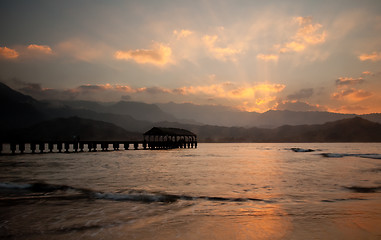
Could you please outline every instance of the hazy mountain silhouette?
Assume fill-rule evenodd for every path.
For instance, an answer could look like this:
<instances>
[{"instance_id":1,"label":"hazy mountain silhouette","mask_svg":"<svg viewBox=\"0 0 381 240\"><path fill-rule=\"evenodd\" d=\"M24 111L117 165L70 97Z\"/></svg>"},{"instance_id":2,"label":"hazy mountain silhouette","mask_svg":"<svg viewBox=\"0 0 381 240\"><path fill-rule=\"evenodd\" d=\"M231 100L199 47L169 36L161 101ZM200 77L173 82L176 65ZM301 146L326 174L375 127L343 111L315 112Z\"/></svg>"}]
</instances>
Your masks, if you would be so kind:
<instances>
[{"instance_id":1,"label":"hazy mountain silhouette","mask_svg":"<svg viewBox=\"0 0 381 240\"><path fill-rule=\"evenodd\" d=\"M91 110L100 113L108 113L122 115L127 115L137 120L150 121L150 122L157 121L176 121L177 119L172 115L161 110L157 105L153 104L148 104L140 102L125 101L121 101L114 103L101 103L89 101L53 101L56 105L67 106L73 109Z\"/></svg>"},{"instance_id":2,"label":"hazy mountain silhouette","mask_svg":"<svg viewBox=\"0 0 381 240\"><path fill-rule=\"evenodd\" d=\"M303 111L271 110L263 113L249 112L243 112L229 107L208 105L197 105L189 103L180 104L172 103L158 104L159 107L179 119L188 119L200 125L204 124L211 125L227 126L246 127L260 127L273 128L285 125L319 124L321 124L330 121L334 121L359 116L372 121L381 123L381 114L379 113L362 115L334 113L329 112L313 111L301 112Z\"/></svg>"},{"instance_id":3,"label":"hazy mountain silhouette","mask_svg":"<svg viewBox=\"0 0 381 240\"><path fill-rule=\"evenodd\" d=\"M32 124L36 123L45 119L47 117L39 109L39 102L31 97L22 94L10 88L6 85L0 82L0 110L1 108L0 127L1 125L0 131L6 129L11 129L16 128L22 126L28 126Z\"/></svg>"},{"instance_id":4,"label":"hazy mountain silhouette","mask_svg":"<svg viewBox=\"0 0 381 240\"><path fill-rule=\"evenodd\" d=\"M122 128L110 123L75 117L68 118L60 118L42 122L29 127L16 130L9 135L7 139L13 140L36 141L44 140L45 141L53 141L58 140L65 141L71 141L78 137L81 140L141 140L143 136L139 133L129 132Z\"/></svg>"},{"instance_id":5,"label":"hazy mountain silhouette","mask_svg":"<svg viewBox=\"0 0 381 240\"><path fill-rule=\"evenodd\" d=\"M160 126L165 127L170 126L182 128L185 128L197 134L198 138L201 142L381 142L381 124L369 121L355 116L354 118L346 119L330 122L324 124L306 125L300 125L294 126L286 125L279 127L270 129L253 127L254 128L232 127L223 127L207 125L201 126L185 124L162 122Z\"/></svg>"},{"instance_id":6,"label":"hazy mountain silhouette","mask_svg":"<svg viewBox=\"0 0 381 240\"><path fill-rule=\"evenodd\" d=\"M260 114L253 112L243 112L233 108L224 106L204 105L197 105L189 103L185 103L179 104L171 102L169 103L165 103L157 104L162 110L171 114L177 118L190 123L201 124L215 125L222 126L252 126L256 124L254 122Z\"/></svg>"},{"instance_id":7,"label":"hazy mountain silhouette","mask_svg":"<svg viewBox=\"0 0 381 240\"><path fill-rule=\"evenodd\" d=\"M69 118L75 116L81 118L110 123L127 131L141 133L155 126L184 128L196 133L201 141L234 142L283 142L366 141L379 141L379 124L359 118L354 118L355 114L343 114L324 112L269 111L261 114L257 113L240 112L231 108L220 106L200 106L192 104L179 104L171 103L158 105L133 102L101 103L86 101L71 101L67 102L57 101L39 101L13 90L0 82L0 103L4 113L0 119L0 130L1 136L5 136L5 132L10 131L14 133L14 128L26 128L36 123L57 118ZM376 122L381 122L381 113L359 115ZM218 124L239 127L214 126ZM45 128L44 124L33 127ZM194 119L186 121L176 119ZM204 122L213 123L206 126ZM164 113L169 110L171 114ZM138 120L134 117L142 119L148 120ZM96 126L92 123L88 122L92 126ZM252 126L245 128L241 126Z\"/></svg>"}]
</instances>

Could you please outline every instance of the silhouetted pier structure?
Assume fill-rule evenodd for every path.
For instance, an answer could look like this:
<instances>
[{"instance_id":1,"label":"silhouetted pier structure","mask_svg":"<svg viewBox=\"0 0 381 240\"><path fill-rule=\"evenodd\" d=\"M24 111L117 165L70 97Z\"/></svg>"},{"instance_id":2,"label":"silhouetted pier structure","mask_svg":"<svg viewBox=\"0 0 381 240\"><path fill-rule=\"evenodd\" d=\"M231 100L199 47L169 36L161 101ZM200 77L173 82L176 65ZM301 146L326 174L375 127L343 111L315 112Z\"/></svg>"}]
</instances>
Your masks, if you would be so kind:
<instances>
[{"instance_id":1,"label":"silhouetted pier structure","mask_svg":"<svg viewBox=\"0 0 381 240\"><path fill-rule=\"evenodd\" d=\"M197 148L197 138L196 134L184 129L174 128L165 128L155 127L143 134L144 136L144 142L148 142L148 149L161 149L182 148L193 148L193 147Z\"/></svg>"},{"instance_id":2,"label":"silhouetted pier structure","mask_svg":"<svg viewBox=\"0 0 381 240\"><path fill-rule=\"evenodd\" d=\"M197 136L193 133L184 129L172 128L159 128L155 127L143 134L145 140L137 141L81 141L77 140L69 141L22 141L4 142L0 143L0 154L5 153L4 150L9 153L13 154L34 153L41 153L54 152L59 153L82 152L88 151L89 152L116 150L126 150L133 149L137 150L158 149L190 148L197 148Z\"/></svg>"}]
</instances>

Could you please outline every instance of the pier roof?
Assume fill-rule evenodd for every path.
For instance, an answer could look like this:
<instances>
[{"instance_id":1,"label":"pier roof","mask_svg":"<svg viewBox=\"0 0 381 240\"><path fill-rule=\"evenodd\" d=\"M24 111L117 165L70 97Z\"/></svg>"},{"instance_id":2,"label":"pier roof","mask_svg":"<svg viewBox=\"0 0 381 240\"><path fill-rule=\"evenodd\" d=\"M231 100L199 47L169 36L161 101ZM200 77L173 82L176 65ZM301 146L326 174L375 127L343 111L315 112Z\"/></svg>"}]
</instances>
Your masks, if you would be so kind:
<instances>
[{"instance_id":1,"label":"pier roof","mask_svg":"<svg viewBox=\"0 0 381 240\"><path fill-rule=\"evenodd\" d=\"M160 136L195 136L197 135L187 130L178 128L168 128L158 127L154 127L142 135Z\"/></svg>"}]
</instances>

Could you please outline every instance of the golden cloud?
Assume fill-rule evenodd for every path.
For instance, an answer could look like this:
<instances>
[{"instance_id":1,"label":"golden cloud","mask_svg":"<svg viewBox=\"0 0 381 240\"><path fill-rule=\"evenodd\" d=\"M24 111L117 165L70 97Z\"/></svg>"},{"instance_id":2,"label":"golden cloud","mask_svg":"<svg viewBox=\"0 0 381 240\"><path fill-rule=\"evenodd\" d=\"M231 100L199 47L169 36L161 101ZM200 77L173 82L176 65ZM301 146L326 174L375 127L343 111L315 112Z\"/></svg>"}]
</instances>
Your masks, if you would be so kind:
<instances>
[{"instance_id":1,"label":"golden cloud","mask_svg":"<svg viewBox=\"0 0 381 240\"><path fill-rule=\"evenodd\" d=\"M216 47L216 43L218 40L218 36L216 35L210 36L212 35L207 35L203 36L202 40L205 45L210 53L212 53L215 58L219 60L225 61L230 60L235 61L235 56L241 52L241 51L242 50L231 47L227 47L223 48L219 47Z\"/></svg>"},{"instance_id":2,"label":"golden cloud","mask_svg":"<svg viewBox=\"0 0 381 240\"><path fill-rule=\"evenodd\" d=\"M311 44L313 45L318 44L325 42L326 36L326 32L324 31L323 30L320 34L319 30L322 28L322 24L312 24L312 17L296 17L295 19L299 24L299 28L295 38L306 43Z\"/></svg>"},{"instance_id":3,"label":"golden cloud","mask_svg":"<svg viewBox=\"0 0 381 240\"><path fill-rule=\"evenodd\" d=\"M351 101L360 101L365 99L368 98L374 94L371 92L360 89L348 88L350 89L347 89L341 90L332 94L332 98L335 99L343 99Z\"/></svg>"},{"instance_id":4,"label":"golden cloud","mask_svg":"<svg viewBox=\"0 0 381 240\"><path fill-rule=\"evenodd\" d=\"M151 64L161 66L165 65L172 62L171 55L172 57L172 52L171 48L162 44L157 43L153 47L153 49L140 49L125 51L119 51L115 52L114 57L119 60L132 60L140 64Z\"/></svg>"},{"instance_id":5,"label":"golden cloud","mask_svg":"<svg viewBox=\"0 0 381 240\"><path fill-rule=\"evenodd\" d=\"M175 30L174 29L173 34L177 37L175 38L179 39L185 38L191 35L192 33L193 35L193 32L189 30L187 30L183 29L179 31Z\"/></svg>"},{"instance_id":6,"label":"golden cloud","mask_svg":"<svg viewBox=\"0 0 381 240\"><path fill-rule=\"evenodd\" d=\"M0 58L11 59L15 59L19 57L19 53L16 50L5 47L0 47Z\"/></svg>"},{"instance_id":7,"label":"golden cloud","mask_svg":"<svg viewBox=\"0 0 381 240\"><path fill-rule=\"evenodd\" d=\"M172 90L172 93L176 94L185 95L196 95L214 99L223 99L228 101L232 103L236 103L237 108L247 111L259 111L266 110L268 104L276 99L276 94L282 91L285 87L285 85L279 84L271 84L265 83L259 84L252 86L238 86L229 82L224 83L216 84L209 85L199 86L190 86L179 88Z\"/></svg>"},{"instance_id":8,"label":"golden cloud","mask_svg":"<svg viewBox=\"0 0 381 240\"><path fill-rule=\"evenodd\" d=\"M27 48L28 50L38 52L45 54L52 54L53 52L51 48L49 46L45 45L30 44Z\"/></svg>"},{"instance_id":9,"label":"golden cloud","mask_svg":"<svg viewBox=\"0 0 381 240\"><path fill-rule=\"evenodd\" d=\"M257 57L257 59L262 60L268 62L270 61L277 62L279 58L279 56L274 54L258 54Z\"/></svg>"},{"instance_id":10,"label":"golden cloud","mask_svg":"<svg viewBox=\"0 0 381 240\"><path fill-rule=\"evenodd\" d=\"M355 85L360 84L365 82L365 81L362 77L356 78L344 77L340 77L340 78L336 80L336 86L339 88L341 88Z\"/></svg>"},{"instance_id":11,"label":"golden cloud","mask_svg":"<svg viewBox=\"0 0 381 240\"><path fill-rule=\"evenodd\" d=\"M381 59L381 52L374 52L370 54L363 54L357 57L362 61L366 61L369 60L374 62L376 61L380 61Z\"/></svg>"},{"instance_id":12,"label":"golden cloud","mask_svg":"<svg viewBox=\"0 0 381 240\"><path fill-rule=\"evenodd\" d=\"M362 75L372 75L370 76L374 75L372 72L368 71L364 71L363 70Z\"/></svg>"},{"instance_id":13,"label":"golden cloud","mask_svg":"<svg viewBox=\"0 0 381 240\"><path fill-rule=\"evenodd\" d=\"M299 26L296 34L292 37L290 41L280 46L280 53L293 52L299 52L304 50L310 45L315 45L323 43L326 41L326 35L327 37L326 31L322 30L323 25L316 23L312 23L312 17L297 17L293 19Z\"/></svg>"}]
</instances>

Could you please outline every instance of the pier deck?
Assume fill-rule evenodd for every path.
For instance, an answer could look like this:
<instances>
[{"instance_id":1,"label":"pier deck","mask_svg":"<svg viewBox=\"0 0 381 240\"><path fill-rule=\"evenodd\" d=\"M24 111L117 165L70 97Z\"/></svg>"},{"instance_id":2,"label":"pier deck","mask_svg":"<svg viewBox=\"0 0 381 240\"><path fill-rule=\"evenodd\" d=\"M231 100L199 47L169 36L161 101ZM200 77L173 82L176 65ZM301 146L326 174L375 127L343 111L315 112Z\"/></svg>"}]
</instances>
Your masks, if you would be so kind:
<instances>
[{"instance_id":1,"label":"pier deck","mask_svg":"<svg viewBox=\"0 0 381 240\"><path fill-rule=\"evenodd\" d=\"M5 154L42 153L50 153L54 152L58 153L81 152L85 151L90 152L115 150L127 150L131 149L138 150L169 149L180 148L197 148L197 141L146 141L141 141L50 141L28 142L20 142L0 143L0 154Z\"/></svg>"}]
</instances>

